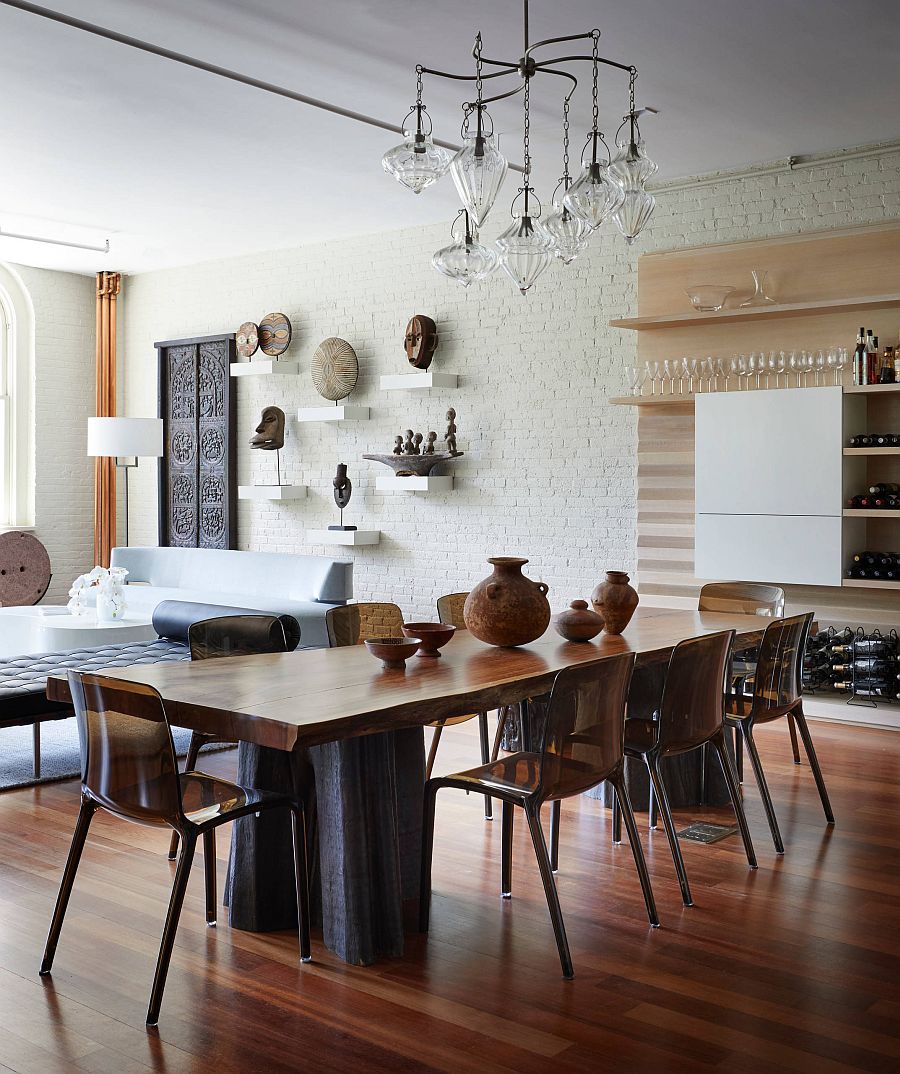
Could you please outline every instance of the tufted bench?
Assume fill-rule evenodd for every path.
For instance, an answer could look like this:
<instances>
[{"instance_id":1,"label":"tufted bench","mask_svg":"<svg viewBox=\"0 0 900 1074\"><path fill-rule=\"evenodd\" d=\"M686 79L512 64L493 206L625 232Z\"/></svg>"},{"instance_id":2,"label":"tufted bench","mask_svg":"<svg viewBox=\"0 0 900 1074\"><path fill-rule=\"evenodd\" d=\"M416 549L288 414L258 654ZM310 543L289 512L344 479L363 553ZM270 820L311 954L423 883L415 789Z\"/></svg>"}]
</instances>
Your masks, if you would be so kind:
<instances>
[{"instance_id":1,"label":"tufted bench","mask_svg":"<svg viewBox=\"0 0 900 1074\"><path fill-rule=\"evenodd\" d=\"M66 718L72 715L71 706L48 700L45 693L47 679L50 674L73 670L97 672L119 667L189 660L191 651L186 643L160 637L156 641L123 643L81 648L67 651L24 655L0 660L0 727L32 724L34 731L34 776L40 778L40 726L42 721Z\"/></svg>"}]
</instances>

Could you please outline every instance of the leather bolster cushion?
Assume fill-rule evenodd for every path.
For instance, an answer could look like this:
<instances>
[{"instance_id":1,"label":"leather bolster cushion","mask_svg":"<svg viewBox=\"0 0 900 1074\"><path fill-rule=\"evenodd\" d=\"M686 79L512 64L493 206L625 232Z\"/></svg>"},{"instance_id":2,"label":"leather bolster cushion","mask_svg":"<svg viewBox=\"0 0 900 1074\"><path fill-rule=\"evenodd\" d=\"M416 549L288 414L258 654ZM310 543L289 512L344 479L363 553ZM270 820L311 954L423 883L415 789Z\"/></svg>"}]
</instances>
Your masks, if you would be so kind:
<instances>
[{"instance_id":1,"label":"leather bolster cushion","mask_svg":"<svg viewBox=\"0 0 900 1074\"><path fill-rule=\"evenodd\" d=\"M174 641L187 643L190 627L195 623L214 618L238 615L257 615L270 617L274 615L279 619L284 628L288 651L294 651L299 644L301 636L300 624L293 615L276 613L248 608L232 607L174 600L164 600L156 608L152 617L152 624L159 637Z\"/></svg>"}]
</instances>

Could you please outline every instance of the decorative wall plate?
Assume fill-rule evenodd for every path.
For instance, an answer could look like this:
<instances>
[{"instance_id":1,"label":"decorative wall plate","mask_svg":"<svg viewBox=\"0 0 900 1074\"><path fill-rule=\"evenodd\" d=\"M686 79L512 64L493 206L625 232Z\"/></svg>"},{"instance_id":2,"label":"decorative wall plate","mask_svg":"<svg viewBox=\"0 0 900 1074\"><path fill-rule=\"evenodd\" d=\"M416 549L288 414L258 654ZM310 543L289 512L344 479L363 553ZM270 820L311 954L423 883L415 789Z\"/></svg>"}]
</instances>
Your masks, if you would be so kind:
<instances>
[{"instance_id":1,"label":"decorative wall plate","mask_svg":"<svg viewBox=\"0 0 900 1074\"><path fill-rule=\"evenodd\" d=\"M322 342L316 350L311 369L313 383L318 393L325 398L336 402L348 396L356 385L359 373L358 360L355 352L348 342L338 337L329 337Z\"/></svg>"},{"instance_id":2,"label":"decorative wall plate","mask_svg":"<svg viewBox=\"0 0 900 1074\"><path fill-rule=\"evenodd\" d=\"M286 351L291 341L292 332L290 320L282 313L269 313L259 323L259 347L268 357L278 357Z\"/></svg>"},{"instance_id":3,"label":"decorative wall plate","mask_svg":"<svg viewBox=\"0 0 900 1074\"><path fill-rule=\"evenodd\" d=\"M256 323L252 322L245 322L239 328L236 334L236 349L239 355L244 358L249 358L258 350L259 344L259 329Z\"/></svg>"}]
</instances>

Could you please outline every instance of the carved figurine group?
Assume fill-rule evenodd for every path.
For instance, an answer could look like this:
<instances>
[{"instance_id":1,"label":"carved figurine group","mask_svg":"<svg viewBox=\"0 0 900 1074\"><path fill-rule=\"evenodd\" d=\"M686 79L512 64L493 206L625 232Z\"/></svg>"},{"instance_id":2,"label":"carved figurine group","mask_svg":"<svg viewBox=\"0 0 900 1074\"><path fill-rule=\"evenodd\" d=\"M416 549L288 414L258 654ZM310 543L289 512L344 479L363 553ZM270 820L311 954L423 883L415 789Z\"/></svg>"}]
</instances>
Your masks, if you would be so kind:
<instances>
[{"instance_id":1,"label":"carved figurine group","mask_svg":"<svg viewBox=\"0 0 900 1074\"><path fill-rule=\"evenodd\" d=\"M396 436L392 453L396 455L434 455L437 438L437 433L431 430L424 439L422 433L407 429L403 435ZM444 438L447 445L447 455L457 455L456 439L457 428L455 424L456 412L451 407L447 412L446 418L448 423L447 431ZM423 438L425 443L423 448Z\"/></svg>"}]
</instances>

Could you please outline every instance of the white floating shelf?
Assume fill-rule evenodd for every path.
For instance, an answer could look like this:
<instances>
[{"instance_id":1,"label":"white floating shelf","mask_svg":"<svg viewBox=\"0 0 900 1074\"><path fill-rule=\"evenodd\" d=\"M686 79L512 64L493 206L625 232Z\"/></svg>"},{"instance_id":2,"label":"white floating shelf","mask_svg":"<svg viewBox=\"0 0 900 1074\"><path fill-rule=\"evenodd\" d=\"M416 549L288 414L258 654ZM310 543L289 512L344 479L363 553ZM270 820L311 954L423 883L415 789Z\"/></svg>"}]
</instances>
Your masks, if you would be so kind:
<instances>
[{"instance_id":1,"label":"white floating shelf","mask_svg":"<svg viewBox=\"0 0 900 1074\"><path fill-rule=\"evenodd\" d=\"M281 361L274 359L267 359L263 360L252 360L245 362L230 363L230 376L277 375L297 375L299 371L299 363L292 361Z\"/></svg>"},{"instance_id":2,"label":"white floating shelf","mask_svg":"<svg viewBox=\"0 0 900 1074\"><path fill-rule=\"evenodd\" d=\"M305 499L307 495L307 486L279 485L253 485L249 486L238 486L238 500L283 501Z\"/></svg>"},{"instance_id":3,"label":"white floating shelf","mask_svg":"<svg viewBox=\"0 0 900 1074\"><path fill-rule=\"evenodd\" d=\"M306 534L308 543L317 544L353 546L370 545L377 545L380 540L380 531L350 530L308 530Z\"/></svg>"},{"instance_id":4,"label":"white floating shelf","mask_svg":"<svg viewBox=\"0 0 900 1074\"><path fill-rule=\"evenodd\" d=\"M376 477L376 490L381 491L445 492L453 489L454 478L450 476L405 476L388 475Z\"/></svg>"},{"instance_id":5,"label":"white floating shelf","mask_svg":"<svg viewBox=\"0 0 900 1074\"><path fill-rule=\"evenodd\" d=\"M370 420L370 408L362 406L344 405L331 406L300 408L297 413L297 422L338 422L354 420Z\"/></svg>"},{"instance_id":6,"label":"white floating shelf","mask_svg":"<svg viewBox=\"0 0 900 1074\"><path fill-rule=\"evenodd\" d=\"M456 388L458 384L458 378L456 374L431 371L429 370L412 374L401 374L381 375L380 380L380 386L382 390L394 390L444 388Z\"/></svg>"}]
</instances>

